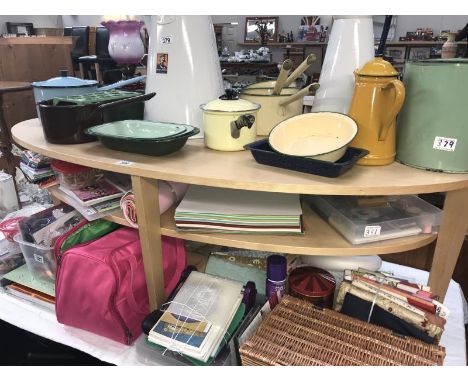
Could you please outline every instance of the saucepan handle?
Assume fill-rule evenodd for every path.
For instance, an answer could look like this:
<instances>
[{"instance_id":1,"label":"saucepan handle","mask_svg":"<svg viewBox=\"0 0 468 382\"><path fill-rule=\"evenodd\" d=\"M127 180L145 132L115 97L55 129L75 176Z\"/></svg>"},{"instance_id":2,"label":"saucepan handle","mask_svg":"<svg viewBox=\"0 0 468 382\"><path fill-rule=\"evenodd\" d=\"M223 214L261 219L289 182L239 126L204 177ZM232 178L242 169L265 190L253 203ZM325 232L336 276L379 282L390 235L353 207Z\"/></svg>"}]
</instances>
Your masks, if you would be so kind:
<instances>
[{"instance_id":1,"label":"saucepan handle","mask_svg":"<svg viewBox=\"0 0 468 382\"><path fill-rule=\"evenodd\" d=\"M302 89L298 92L285 98L285 99L279 102L279 107L283 107L305 96L310 94L314 94L314 92L321 86L317 83L313 83L308 86Z\"/></svg>"},{"instance_id":2,"label":"saucepan handle","mask_svg":"<svg viewBox=\"0 0 468 382\"><path fill-rule=\"evenodd\" d=\"M308 55L308 56L293 72L287 79L283 87L287 87L303 73L316 59L316 55L312 53Z\"/></svg>"},{"instance_id":3,"label":"saucepan handle","mask_svg":"<svg viewBox=\"0 0 468 382\"><path fill-rule=\"evenodd\" d=\"M100 105L97 109L98 112L108 109L122 106L144 101L146 101L154 97L157 94L154 92L150 93L124 99Z\"/></svg>"},{"instance_id":4,"label":"saucepan handle","mask_svg":"<svg viewBox=\"0 0 468 382\"><path fill-rule=\"evenodd\" d=\"M281 89L283 88L288 75L290 69L292 68L293 64L292 60L288 59L287 59L283 62L280 73L275 83L275 86L273 90L273 95L278 95L281 93Z\"/></svg>"},{"instance_id":5,"label":"saucepan handle","mask_svg":"<svg viewBox=\"0 0 468 382\"><path fill-rule=\"evenodd\" d=\"M126 105L132 104L137 102L146 101L154 97L157 94L154 92L146 94L128 98L108 103L103 104L97 107L94 111L90 113L89 118L90 120L96 113L100 113L105 110Z\"/></svg>"},{"instance_id":6,"label":"saucepan handle","mask_svg":"<svg viewBox=\"0 0 468 382\"><path fill-rule=\"evenodd\" d=\"M255 121L255 116L251 114L245 114L240 116L237 120L231 122L231 136L236 139L240 137L240 131L243 127L247 127L250 129L253 125Z\"/></svg>"},{"instance_id":7,"label":"saucepan handle","mask_svg":"<svg viewBox=\"0 0 468 382\"><path fill-rule=\"evenodd\" d=\"M405 97L405 88L403 83L399 80L395 79L390 82L382 88L382 91L387 91L388 89L395 88L395 97L393 105L391 110L381 126L379 133L379 141L384 141L392 124L396 118L397 115L402 108Z\"/></svg>"},{"instance_id":8,"label":"saucepan handle","mask_svg":"<svg viewBox=\"0 0 468 382\"><path fill-rule=\"evenodd\" d=\"M142 76L135 77L130 79L120 81L109 85L103 86L97 89L99 91L105 91L119 88L125 86L140 82L141 81L145 81L146 79L146 75L142 75Z\"/></svg>"}]
</instances>

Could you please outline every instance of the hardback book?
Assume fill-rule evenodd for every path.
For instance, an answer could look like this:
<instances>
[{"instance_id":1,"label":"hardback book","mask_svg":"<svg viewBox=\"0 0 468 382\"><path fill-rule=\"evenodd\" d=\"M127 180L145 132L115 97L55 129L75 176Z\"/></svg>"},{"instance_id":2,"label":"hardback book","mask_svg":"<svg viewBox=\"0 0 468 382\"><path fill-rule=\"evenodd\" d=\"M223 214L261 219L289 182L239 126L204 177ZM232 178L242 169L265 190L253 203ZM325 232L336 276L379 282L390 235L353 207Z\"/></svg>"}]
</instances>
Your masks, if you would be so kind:
<instances>
[{"instance_id":1,"label":"hardback book","mask_svg":"<svg viewBox=\"0 0 468 382\"><path fill-rule=\"evenodd\" d=\"M83 187L79 189L73 190L62 187L59 187L61 190L72 197L83 205L85 206L89 206L106 201L116 198L120 197L125 193L109 181L105 179L103 179L90 186Z\"/></svg>"},{"instance_id":2,"label":"hardback book","mask_svg":"<svg viewBox=\"0 0 468 382\"><path fill-rule=\"evenodd\" d=\"M45 307L51 309L55 309L55 297L39 291L17 283L13 283L6 286L6 290L9 294Z\"/></svg>"},{"instance_id":3,"label":"hardback book","mask_svg":"<svg viewBox=\"0 0 468 382\"><path fill-rule=\"evenodd\" d=\"M165 312L150 331L148 336L148 340L169 350L178 352L206 363L210 357L215 357L226 333L242 301L243 283L225 279L203 273L192 271L187 279L167 307Z\"/></svg>"},{"instance_id":4,"label":"hardback book","mask_svg":"<svg viewBox=\"0 0 468 382\"><path fill-rule=\"evenodd\" d=\"M67 193L65 193L60 187L55 191L58 193L60 200L68 204L74 208L85 218L89 221L93 221L97 219L102 218L108 215L113 213L117 210L120 210L120 198L117 198L98 203L91 206L86 206L76 199Z\"/></svg>"}]
</instances>

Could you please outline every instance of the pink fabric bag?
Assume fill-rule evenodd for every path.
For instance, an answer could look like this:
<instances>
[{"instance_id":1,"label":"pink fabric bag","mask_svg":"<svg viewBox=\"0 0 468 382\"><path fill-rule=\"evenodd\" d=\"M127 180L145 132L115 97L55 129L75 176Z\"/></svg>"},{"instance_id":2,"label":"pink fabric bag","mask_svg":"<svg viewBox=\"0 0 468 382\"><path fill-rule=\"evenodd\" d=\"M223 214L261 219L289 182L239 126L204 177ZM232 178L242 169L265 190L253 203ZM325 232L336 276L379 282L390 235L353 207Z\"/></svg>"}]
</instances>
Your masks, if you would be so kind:
<instances>
[{"instance_id":1,"label":"pink fabric bag","mask_svg":"<svg viewBox=\"0 0 468 382\"><path fill-rule=\"evenodd\" d=\"M56 291L56 310L57 320L61 323L92 332L125 344L131 344L141 333L141 323L149 311L148 297L138 231L124 226L96 240L75 246L65 251L57 260ZM175 287L186 262L183 240L162 236L165 288L167 295Z\"/></svg>"}]
</instances>

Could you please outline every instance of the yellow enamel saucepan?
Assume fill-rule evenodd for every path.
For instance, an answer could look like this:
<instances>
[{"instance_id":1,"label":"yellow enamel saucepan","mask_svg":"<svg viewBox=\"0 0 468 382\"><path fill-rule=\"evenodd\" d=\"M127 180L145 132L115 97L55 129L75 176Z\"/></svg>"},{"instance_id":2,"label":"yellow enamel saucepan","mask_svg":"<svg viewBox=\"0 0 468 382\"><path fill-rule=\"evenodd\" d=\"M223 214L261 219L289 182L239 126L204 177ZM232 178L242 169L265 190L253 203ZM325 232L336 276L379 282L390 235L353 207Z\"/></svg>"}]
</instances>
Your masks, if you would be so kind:
<instances>
[{"instance_id":1,"label":"yellow enamel saucepan","mask_svg":"<svg viewBox=\"0 0 468 382\"><path fill-rule=\"evenodd\" d=\"M248 101L261 105L261 109L258 111L257 122L257 135L268 135L274 126L287 119L302 113L303 101L303 96L315 94L319 86L319 83L314 83L301 90L294 88L290 88L286 87L282 89L280 94L276 95L273 94L273 88L259 88L241 92L241 98Z\"/></svg>"},{"instance_id":2,"label":"yellow enamel saucepan","mask_svg":"<svg viewBox=\"0 0 468 382\"><path fill-rule=\"evenodd\" d=\"M288 77L287 75L292 66L291 60L285 60L282 65L281 71L277 80L254 84L245 88L241 91L240 98L261 105L257 118L257 135L268 135L274 126L286 119L302 113L303 103L303 97L307 95L313 95L320 85L315 83L310 85L303 89L289 86L316 60L315 54L310 54Z\"/></svg>"}]
</instances>

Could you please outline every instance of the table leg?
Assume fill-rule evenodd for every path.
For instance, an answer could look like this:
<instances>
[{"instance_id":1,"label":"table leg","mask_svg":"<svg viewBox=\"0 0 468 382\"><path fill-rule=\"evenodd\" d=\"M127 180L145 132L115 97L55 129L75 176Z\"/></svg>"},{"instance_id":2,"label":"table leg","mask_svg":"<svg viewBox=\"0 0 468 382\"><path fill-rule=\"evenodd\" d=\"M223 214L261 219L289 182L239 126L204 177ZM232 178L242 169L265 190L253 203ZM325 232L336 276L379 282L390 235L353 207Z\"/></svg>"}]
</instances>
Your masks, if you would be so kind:
<instances>
[{"instance_id":1,"label":"table leg","mask_svg":"<svg viewBox=\"0 0 468 382\"><path fill-rule=\"evenodd\" d=\"M4 113L3 104L4 100L3 98L3 94L0 94L0 157L5 164L5 172L15 177L16 169L14 162L13 154L11 153L12 145L12 140L10 131L5 120Z\"/></svg>"},{"instance_id":2,"label":"table leg","mask_svg":"<svg viewBox=\"0 0 468 382\"><path fill-rule=\"evenodd\" d=\"M165 302L166 297L164 291L163 265L160 226L160 215L159 202L158 181L154 179L150 179L137 176L132 176L132 187L136 202L139 233L142 250L145 273L149 299L150 309L153 310Z\"/></svg>"},{"instance_id":3,"label":"table leg","mask_svg":"<svg viewBox=\"0 0 468 382\"><path fill-rule=\"evenodd\" d=\"M447 192L444 204L444 213L437 240L429 278L429 284L434 294L438 296L443 301L456 264L459 256L460 252L468 227L468 188Z\"/></svg>"}]
</instances>

